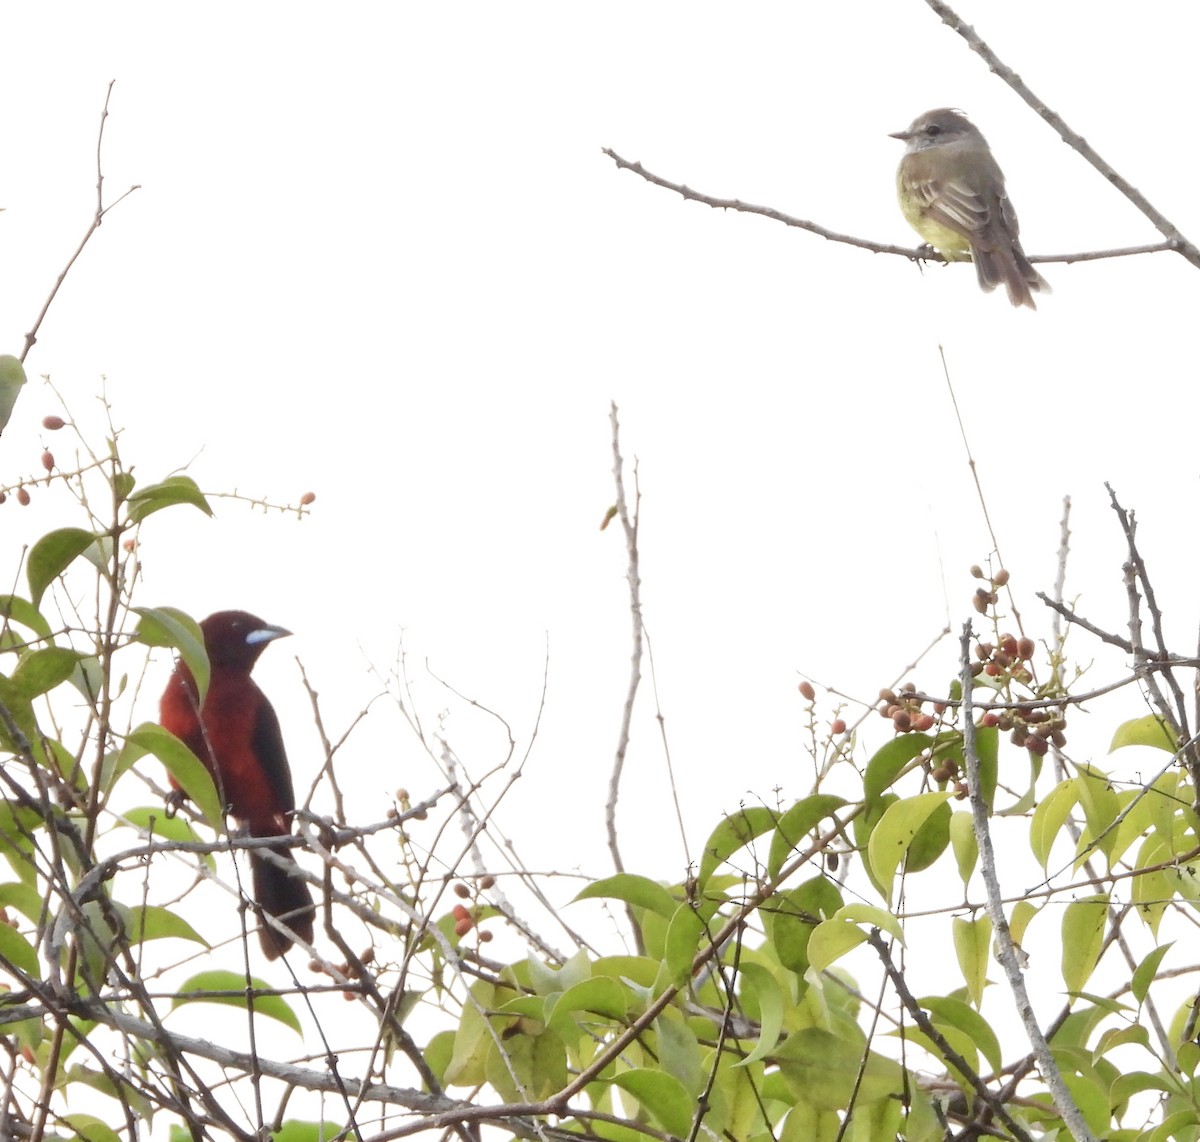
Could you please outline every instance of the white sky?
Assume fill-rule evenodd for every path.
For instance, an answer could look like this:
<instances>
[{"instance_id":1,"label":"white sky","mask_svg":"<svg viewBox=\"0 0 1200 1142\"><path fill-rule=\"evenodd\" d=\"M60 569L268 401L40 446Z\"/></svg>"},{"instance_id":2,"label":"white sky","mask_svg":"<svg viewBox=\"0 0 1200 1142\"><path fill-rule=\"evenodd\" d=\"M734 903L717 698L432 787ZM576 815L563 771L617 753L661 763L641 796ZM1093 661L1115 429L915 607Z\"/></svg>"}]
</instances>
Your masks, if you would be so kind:
<instances>
[{"instance_id":1,"label":"white sky","mask_svg":"<svg viewBox=\"0 0 1200 1142\"><path fill-rule=\"evenodd\" d=\"M1155 231L918 2L804 3L781 4L395 5L10 5L0 80L0 351L15 352L93 210L95 131L107 81L116 78L103 164L109 193L143 187L111 214L68 280L27 363L31 376L49 373L82 423L97 424L92 402L104 374L126 457L149 482L184 464L207 491L237 489L283 502L316 491L311 519L266 518L225 501L213 523L185 510L157 518L143 531L143 604L250 609L297 634L263 660L259 678L281 712L299 789L316 773L319 751L292 655L304 660L335 736L376 692L367 661L388 669L403 635L427 725L448 709L447 732L475 774L503 758L504 739L424 673L424 665L506 718L528 742L549 641L549 691L539 739L500 819L531 866L606 872L602 806L627 676L629 626L621 535L596 529L612 497L608 403L620 404L625 456L641 460L644 602L693 855L723 809L807 792L798 671L870 700L949 620L957 632L989 548L940 369L944 344L994 523L1032 635L1048 630L1031 593L1053 584L1062 495L1075 498L1068 591L1097 622L1123 627L1122 547L1102 481L1134 509L1179 651L1191 648L1196 624L1196 271L1172 255L1042 269L1056 290L1033 315L977 290L970 267L918 270L761 219L689 203L612 166L602 145L704 192L762 203L863 237L916 244L894 205L895 131L930 106L960 105L984 131L1007 174L1029 253L1061 253L1155 241ZM1195 240L1200 234L1195 131L1194 5L960 1L959 11L1026 81ZM667 879L684 874L648 687L642 693L621 815L629 864ZM419 795L440 782L391 707L379 705L348 746L342 772L360 772L362 812L375 813L398 784ZM3 480L35 470L51 396L30 385L3 440ZM52 524L44 491L23 517L11 502L0 515L11 544ZM931 689L949 680L954 646L912 677ZM162 657L133 716L150 719L169 663ZM1094 732L1101 750L1117 717L1111 709Z\"/></svg>"}]
</instances>

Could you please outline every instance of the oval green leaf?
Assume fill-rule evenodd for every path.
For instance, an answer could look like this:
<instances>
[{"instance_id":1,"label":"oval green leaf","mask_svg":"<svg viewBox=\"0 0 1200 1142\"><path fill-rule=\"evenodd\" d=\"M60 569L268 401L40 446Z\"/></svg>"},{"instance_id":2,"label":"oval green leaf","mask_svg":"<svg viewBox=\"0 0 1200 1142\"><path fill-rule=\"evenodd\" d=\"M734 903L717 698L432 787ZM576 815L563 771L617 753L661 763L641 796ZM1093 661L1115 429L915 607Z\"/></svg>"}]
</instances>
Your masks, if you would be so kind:
<instances>
[{"instance_id":1,"label":"oval green leaf","mask_svg":"<svg viewBox=\"0 0 1200 1142\"><path fill-rule=\"evenodd\" d=\"M1072 993L1082 992L1098 961L1102 949L1108 914L1109 898L1107 894L1098 894L1076 900L1067 906L1062 923L1062 974L1067 990Z\"/></svg>"},{"instance_id":2,"label":"oval green leaf","mask_svg":"<svg viewBox=\"0 0 1200 1142\"><path fill-rule=\"evenodd\" d=\"M139 523L155 512L179 504L190 504L211 517L212 510L197 484L189 477L181 475L170 477L158 484L150 485L129 495L127 502L131 522Z\"/></svg>"},{"instance_id":3,"label":"oval green leaf","mask_svg":"<svg viewBox=\"0 0 1200 1142\"><path fill-rule=\"evenodd\" d=\"M1117 727L1113 737L1109 752L1129 746L1140 745L1159 749L1171 754L1177 752L1179 745L1174 731L1158 716L1152 714L1128 721Z\"/></svg>"},{"instance_id":4,"label":"oval green leaf","mask_svg":"<svg viewBox=\"0 0 1200 1142\"><path fill-rule=\"evenodd\" d=\"M46 589L72 562L95 544L98 538L93 534L79 528L64 528L48 533L35 543L28 556L26 573L34 606L38 606Z\"/></svg>"},{"instance_id":5,"label":"oval green leaf","mask_svg":"<svg viewBox=\"0 0 1200 1142\"><path fill-rule=\"evenodd\" d=\"M172 1010L185 1004L206 1002L247 1010L251 1004L246 995L246 976L238 973L217 970L197 974L183 983L172 1002ZM280 995L254 995L252 1002L254 1012L276 1020L300 1034L302 1030L298 1017ZM271 985L264 981L251 978L251 988L271 991Z\"/></svg>"},{"instance_id":6,"label":"oval green leaf","mask_svg":"<svg viewBox=\"0 0 1200 1142\"><path fill-rule=\"evenodd\" d=\"M867 849L867 856L876 881L884 888L886 898L890 904L895 873L917 835L933 813L945 804L953 794L946 792L931 792L902 799L889 806L871 834Z\"/></svg>"},{"instance_id":7,"label":"oval green leaf","mask_svg":"<svg viewBox=\"0 0 1200 1142\"><path fill-rule=\"evenodd\" d=\"M702 892L715 870L736 852L776 826L779 818L775 812L762 806L752 806L740 810L724 819L710 835L704 847L698 877L698 890Z\"/></svg>"}]
</instances>

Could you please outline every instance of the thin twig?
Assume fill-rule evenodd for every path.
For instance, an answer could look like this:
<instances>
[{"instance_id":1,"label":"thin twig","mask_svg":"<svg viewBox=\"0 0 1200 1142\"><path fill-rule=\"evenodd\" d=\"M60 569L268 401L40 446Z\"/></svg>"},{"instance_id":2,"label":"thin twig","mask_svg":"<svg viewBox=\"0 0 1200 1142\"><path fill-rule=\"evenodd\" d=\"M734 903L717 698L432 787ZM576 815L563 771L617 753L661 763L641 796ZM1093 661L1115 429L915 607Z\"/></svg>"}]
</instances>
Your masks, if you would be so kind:
<instances>
[{"instance_id":1,"label":"thin twig","mask_svg":"<svg viewBox=\"0 0 1200 1142\"><path fill-rule=\"evenodd\" d=\"M996 944L996 955L1006 972L1019 1015L1056 1108L1077 1142L1096 1142L1063 1079L1057 1063L1039 1026L1028 995L1003 906L989 822L989 808L984 798L976 740L976 729L971 701L973 683L970 648L973 637L971 624L968 620L964 625L960 643L961 683L964 700L962 709L963 751L966 762L972 818L979 853L980 869L987 891L987 912L992 923Z\"/></svg>"},{"instance_id":2,"label":"thin twig","mask_svg":"<svg viewBox=\"0 0 1200 1142\"><path fill-rule=\"evenodd\" d=\"M1121 193L1150 221L1166 240L1164 248L1176 251L1200 269L1200 250L1183 235L1176 226L1152 205L1147 198L1106 162L1084 138L1069 127L1059 114L1048 107L1011 68L1007 66L970 26L963 22L950 6L941 0L926 0L927 4L944 23L963 38L971 49L987 63L990 71L1000 78L1062 138L1064 142L1095 168L1103 178Z\"/></svg>"},{"instance_id":3,"label":"thin twig","mask_svg":"<svg viewBox=\"0 0 1200 1142\"><path fill-rule=\"evenodd\" d=\"M913 262L945 263L946 259L938 252L928 246L911 247L880 242L834 231L815 222L793 216L772 207L744 202L738 199L720 198L697 191L684 184L673 182L646 169L641 162L627 160L609 147L601 149L619 168L631 171L651 183L678 194L686 200L698 202L715 209L729 210L762 216L790 227L804 230L830 241L877 253L902 257ZM1073 263L1172 251L1180 249L1174 241L1162 243L1052 255L1029 255L1029 261L1039 263Z\"/></svg>"},{"instance_id":4,"label":"thin twig","mask_svg":"<svg viewBox=\"0 0 1200 1142\"><path fill-rule=\"evenodd\" d=\"M25 337L25 342L20 358L23 364L37 339L37 334L48 311L71 269L93 235L102 223L106 214L141 186L136 183L106 207L103 198L102 145L105 122L109 113L109 104L115 80L109 83L102 112L98 134L96 153L97 175L97 201L95 213L79 244L56 279L32 327Z\"/></svg>"}]
</instances>

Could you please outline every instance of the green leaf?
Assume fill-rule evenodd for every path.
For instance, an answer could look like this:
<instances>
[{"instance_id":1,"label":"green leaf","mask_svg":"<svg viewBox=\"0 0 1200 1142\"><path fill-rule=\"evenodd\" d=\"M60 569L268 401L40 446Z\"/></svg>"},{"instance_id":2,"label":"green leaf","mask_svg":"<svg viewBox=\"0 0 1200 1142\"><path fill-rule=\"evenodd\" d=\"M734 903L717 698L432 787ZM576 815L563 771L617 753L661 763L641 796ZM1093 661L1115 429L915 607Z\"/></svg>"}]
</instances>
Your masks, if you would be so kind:
<instances>
[{"instance_id":1,"label":"green leaf","mask_svg":"<svg viewBox=\"0 0 1200 1142\"><path fill-rule=\"evenodd\" d=\"M654 1021L658 1062L660 1068L677 1079L694 1098L700 1094L705 1085L706 1074L701 1065L701 1052L699 1043L695 1034L678 1011L668 1006Z\"/></svg>"},{"instance_id":2,"label":"green leaf","mask_svg":"<svg viewBox=\"0 0 1200 1142\"><path fill-rule=\"evenodd\" d=\"M994 727L977 727L975 734L976 755L979 767L980 788L982 796L990 812L994 810L996 788L998 777L999 731Z\"/></svg>"},{"instance_id":3,"label":"green leaf","mask_svg":"<svg viewBox=\"0 0 1200 1142\"><path fill-rule=\"evenodd\" d=\"M1141 962L1133 973L1131 989L1133 995L1139 1004L1143 1003L1155 978L1160 963L1172 946L1174 942L1169 942L1152 950Z\"/></svg>"},{"instance_id":4,"label":"green leaf","mask_svg":"<svg viewBox=\"0 0 1200 1142\"><path fill-rule=\"evenodd\" d=\"M206 947L211 946L183 917L166 908L155 906L142 906L131 906L126 923L132 943L171 937L183 939L198 943Z\"/></svg>"},{"instance_id":5,"label":"green leaf","mask_svg":"<svg viewBox=\"0 0 1200 1142\"><path fill-rule=\"evenodd\" d=\"M611 956L602 957L594 962L592 969L593 976L610 978L618 982L631 983L641 988L651 988L659 969L659 961L647 956Z\"/></svg>"},{"instance_id":6,"label":"green leaf","mask_svg":"<svg viewBox=\"0 0 1200 1142\"><path fill-rule=\"evenodd\" d=\"M1178 1142L1182 1139L1195 1137L1195 1131L1184 1129L1200 1126L1200 1113L1193 1109L1185 1109L1169 1116L1156 1128L1138 1138L1144 1138L1145 1142Z\"/></svg>"},{"instance_id":7,"label":"green leaf","mask_svg":"<svg viewBox=\"0 0 1200 1142\"><path fill-rule=\"evenodd\" d=\"M524 966L528 973L530 987L539 995L561 994L570 988L591 978L593 974L587 952L581 949L559 967L556 968L539 960L530 953L527 957Z\"/></svg>"},{"instance_id":8,"label":"green leaf","mask_svg":"<svg viewBox=\"0 0 1200 1142\"><path fill-rule=\"evenodd\" d=\"M29 553L26 570L33 604L38 606L46 589L77 558L95 546L97 538L94 534L78 528L64 528L48 533L37 541Z\"/></svg>"},{"instance_id":9,"label":"green leaf","mask_svg":"<svg viewBox=\"0 0 1200 1142\"><path fill-rule=\"evenodd\" d=\"M686 903L678 906L668 926L663 966L658 981L663 986L683 984L690 976L693 962L698 951L702 937L706 936L706 927L690 904Z\"/></svg>"},{"instance_id":10,"label":"green leaf","mask_svg":"<svg viewBox=\"0 0 1200 1142\"><path fill-rule=\"evenodd\" d=\"M9 422L22 388L26 383L27 378L21 361L13 355L4 354L0 356L0 434Z\"/></svg>"},{"instance_id":11,"label":"green leaf","mask_svg":"<svg viewBox=\"0 0 1200 1142\"><path fill-rule=\"evenodd\" d=\"M121 1136L102 1120L91 1115L78 1113L74 1114L67 1113L63 1116L62 1121L71 1127L78 1142L121 1142Z\"/></svg>"},{"instance_id":12,"label":"green leaf","mask_svg":"<svg viewBox=\"0 0 1200 1142\"><path fill-rule=\"evenodd\" d=\"M213 780L206 767L184 743L162 727L151 723L144 723L128 734L125 747L151 754L159 760L197 808L203 818L215 831L220 832L223 826L222 806Z\"/></svg>"},{"instance_id":13,"label":"green leaf","mask_svg":"<svg viewBox=\"0 0 1200 1142\"><path fill-rule=\"evenodd\" d=\"M978 861L978 843L974 831L972 813L963 811L953 813L949 827L950 842L954 853L959 874L965 886L969 882Z\"/></svg>"},{"instance_id":14,"label":"green leaf","mask_svg":"<svg viewBox=\"0 0 1200 1142\"><path fill-rule=\"evenodd\" d=\"M1016 903L1009 918L1009 931L1013 943L1019 946L1023 944L1025 932L1029 924L1038 913L1037 907L1027 900L1021 900Z\"/></svg>"},{"instance_id":15,"label":"green leaf","mask_svg":"<svg viewBox=\"0 0 1200 1142\"><path fill-rule=\"evenodd\" d=\"M736 1067L746 1067L758 1061L774 1049L783 1025L785 1006L789 1001L773 974L764 965L743 961L740 970L740 982L744 999L749 998L752 1003L759 1026L759 1040L752 1052L733 1065Z\"/></svg>"},{"instance_id":16,"label":"green leaf","mask_svg":"<svg viewBox=\"0 0 1200 1142\"><path fill-rule=\"evenodd\" d=\"M69 648L50 647L31 651L22 655L11 677L12 683L25 698L32 699L48 692L69 679L84 656Z\"/></svg>"},{"instance_id":17,"label":"green leaf","mask_svg":"<svg viewBox=\"0 0 1200 1142\"><path fill-rule=\"evenodd\" d=\"M1179 747L1176 733L1158 716L1151 714L1121 724L1115 731L1109 750L1110 753L1120 748L1137 745L1146 746L1159 749L1171 754L1176 753Z\"/></svg>"},{"instance_id":18,"label":"green leaf","mask_svg":"<svg viewBox=\"0 0 1200 1142\"><path fill-rule=\"evenodd\" d=\"M126 501L136 485L137 481L131 472L125 471L118 471L111 476L111 484L116 502L122 502Z\"/></svg>"},{"instance_id":19,"label":"green leaf","mask_svg":"<svg viewBox=\"0 0 1200 1142\"><path fill-rule=\"evenodd\" d=\"M286 1121L278 1131L272 1133L270 1142L328 1142L334 1138L341 1138L346 1136L342 1128L325 1118L322 1122L304 1122L293 1120ZM184 1142L191 1142L192 1137L189 1133Z\"/></svg>"},{"instance_id":20,"label":"green leaf","mask_svg":"<svg viewBox=\"0 0 1200 1142\"><path fill-rule=\"evenodd\" d=\"M812 970L819 972L824 971L830 965L867 940L867 933L855 923L843 920L830 920L819 924L812 934L807 950Z\"/></svg>"},{"instance_id":21,"label":"green leaf","mask_svg":"<svg viewBox=\"0 0 1200 1142\"><path fill-rule=\"evenodd\" d=\"M1035 809L1030 827L1031 852L1045 870L1048 866L1051 849L1077 800L1079 789L1073 779L1066 779L1052 789Z\"/></svg>"},{"instance_id":22,"label":"green leaf","mask_svg":"<svg viewBox=\"0 0 1200 1142\"><path fill-rule=\"evenodd\" d=\"M470 998L463 1004L462 1015L454 1035L453 1051L444 1073L444 1081L447 1086L477 1086L486 1080L485 1067L488 1051L492 1044L492 1032L483 1013L496 1007L496 987L484 981L478 981L470 987Z\"/></svg>"},{"instance_id":23,"label":"green leaf","mask_svg":"<svg viewBox=\"0 0 1200 1142\"><path fill-rule=\"evenodd\" d=\"M8 971L9 965L34 980L41 979L41 974L35 949L24 936L6 924L0 924L0 972L6 972L18 981L18 986L23 988L24 982L19 974Z\"/></svg>"},{"instance_id":24,"label":"green leaf","mask_svg":"<svg viewBox=\"0 0 1200 1142\"><path fill-rule=\"evenodd\" d=\"M948 803L944 803L933 810L913 839L905 860L905 872L914 873L924 870L934 864L948 846L950 838L949 829L953 813Z\"/></svg>"},{"instance_id":25,"label":"green leaf","mask_svg":"<svg viewBox=\"0 0 1200 1142\"><path fill-rule=\"evenodd\" d=\"M32 885L14 882L0 884L0 907L14 908L34 924L40 924L42 920L42 896Z\"/></svg>"},{"instance_id":26,"label":"green leaf","mask_svg":"<svg viewBox=\"0 0 1200 1142\"><path fill-rule=\"evenodd\" d=\"M888 911L862 903L850 903L841 908L832 919L858 923L864 923L888 933L902 944L905 942L902 928L898 919Z\"/></svg>"},{"instance_id":27,"label":"green leaf","mask_svg":"<svg viewBox=\"0 0 1200 1142\"><path fill-rule=\"evenodd\" d=\"M10 800L0 800L0 855L4 856L23 885L34 886L37 882L37 864L33 857L34 839L32 834L44 827L44 819L36 809L26 806L19 806ZM40 904L38 923L41 923Z\"/></svg>"},{"instance_id":28,"label":"green leaf","mask_svg":"<svg viewBox=\"0 0 1200 1142\"><path fill-rule=\"evenodd\" d=\"M1066 907L1062 923L1062 973L1067 990L1073 993L1082 992L1098 961L1102 948L1108 912L1109 898L1107 894L1097 894L1074 901Z\"/></svg>"},{"instance_id":29,"label":"green leaf","mask_svg":"<svg viewBox=\"0 0 1200 1142\"><path fill-rule=\"evenodd\" d=\"M246 994L246 978L243 974L227 971L215 970L197 974L183 983L172 1002L172 1010L189 1003L212 1003L248 1010L249 1004ZM253 1012L273 1019L301 1034L300 1020L280 995L255 995L253 999ZM271 990L271 985L264 981L252 978L249 985L254 989Z\"/></svg>"},{"instance_id":30,"label":"green leaf","mask_svg":"<svg viewBox=\"0 0 1200 1142\"><path fill-rule=\"evenodd\" d=\"M986 975L989 961L989 952L992 933L992 922L986 914L980 914L975 920L958 917L953 918L952 925L953 940L961 972L972 1000L977 1008L981 1005L987 981Z\"/></svg>"},{"instance_id":31,"label":"green leaf","mask_svg":"<svg viewBox=\"0 0 1200 1142\"><path fill-rule=\"evenodd\" d=\"M1109 1095L1114 1106L1119 1106L1134 1095L1147 1090L1161 1091L1173 1095L1181 1093L1180 1085L1170 1074L1151 1074L1144 1072L1134 1072L1121 1075L1114 1083Z\"/></svg>"},{"instance_id":32,"label":"green leaf","mask_svg":"<svg viewBox=\"0 0 1200 1142\"><path fill-rule=\"evenodd\" d=\"M903 931L897 918L885 910L859 903L851 903L838 910L836 914L816 928L808 945L808 954L812 968L817 971L824 971L836 960L867 939L868 933L860 925L866 925L886 932L900 942L904 942Z\"/></svg>"},{"instance_id":33,"label":"green leaf","mask_svg":"<svg viewBox=\"0 0 1200 1142\"><path fill-rule=\"evenodd\" d=\"M620 874L593 882L577 894L573 901L598 898L619 899L628 904L648 910L669 919L680 904L663 885L644 877L631 874Z\"/></svg>"},{"instance_id":34,"label":"green leaf","mask_svg":"<svg viewBox=\"0 0 1200 1142\"><path fill-rule=\"evenodd\" d=\"M1139 917L1156 938L1161 920L1177 889L1183 893L1183 885L1193 883L1191 875L1176 868L1156 868L1152 871L1141 871L1131 882L1130 897ZM1154 833L1145 840L1140 848L1135 864L1136 868L1144 870L1172 859L1171 851L1158 833Z\"/></svg>"},{"instance_id":35,"label":"green leaf","mask_svg":"<svg viewBox=\"0 0 1200 1142\"><path fill-rule=\"evenodd\" d=\"M687 1093L680 1081L671 1075L659 1070L644 1068L639 1068L620 1073L613 1078L614 1084L632 1095L637 1101L659 1124L663 1129L679 1138L687 1138L690 1133L692 1117L695 1107L695 1099Z\"/></svg>"},{"instance_id":36,"label":"green leaf","mask_svg":"<svg viewBox=\"0 0 1200 1142\"><path fill-rule=\"evenodd\" d=\"M920 1006L928 1011L935 1025L941 1027L953 1027L966 1034L995 1071L1000 1071L1003 1062L1001 1048L997 1037L990 1025L976 1009L959 999L949 996L931 996L919 1000Z\"/></svg>"},{"instance_id":37,"label":"green leaf","mask_svg":"<svg viewBox=\"0 0 1200 1142\"><path fill-rule=\"evenodd\" d=\"M0 596L0 616L29 629L40 639L53 644L51 626L38 609L30 602L16 595L6 594Z\"/></svg>"},{"instance_id":38,"label":"green leaf","mask_svg":"<svg viewBox=\"0 0 1200 1142\"><path fill-rule=\"evenodd\" d=\"M826 1110L839 1110L847 1107L852 1096L856 1098L856 1105L866 1105L885 1099L901 1100L906 1085L902 1068L895 1062L867 1049L859 1037L844 1037L817 1027L808 1027L790 1035L774 1054L794 1096Z\"/></svg>"},{"instance_id":39,"label":"green leaf","mask_svg":"<svg viewBox=\"0 0 1200 1142\"><path fill-rule=\"evenodd\" d=\"M934 740L924 733L910 733L894 738L879 749L868 762L864 780L864 796L868 806L890 787L908 763L931 746Z\"/></svg>"},{"instance_id":40,"label":"green leaf","mask_svg":"<svg viewBox=\"0 0 1200 1142\"><path fill-rule=\"evenodd\" d=\"M915 838L931 815L946 803L953 794L946 792L931 792L902 799L889 806L872 832L867 848L867 857L876 880L884 889L887 900L891 902L892 887L896 869L907 854Z\"/></svg>"},{"instance_id":41,"label":"green leaf","mask_svg":"<svg viewBox=\"0 0 1200 1142\"><path fill-rule=\"evenodd\" d=\"M179 475L170 477L160 483L147 486L128 496L129 519L134 523L139 523L155 512L179 504L190 504L211 517L212 511L205 497L194 480L186 476Z\"/></svg>"},{"instance_id":42,"label":"green leaf","mask_svg":"<svg viewBox=\"0 0 1200 1142\"><path fill-rule=\"evenodd\" d=\"M1084 858L1094 847L1110 858L1118 838L1116 830L1112 827L1120 810L1118 798L1111 786L1107 774L1087 766L1079 766L1075 781L1079 802L1084 811L1087 827L1080 839L1080 859Z\"/></svg>"},{"instance_id":43,"label":"green leaf","mask_svg":"<svg viewBox=\"0 0 1200 1142\"><path fill-rule=\"evenodd\" d=\"M486 1080L497 1092L502 1100L509 1102L544 1098L561 1088L567 1082L565 1046L558 1035L545 1029L539 1030L519 1021L506 1027L502 1044L489 1035L485 1071Z\"/></svg>"},{"instance_id":44,"label":"green leaf","mask_svg":"<svg viewBox=\"0 0 1200 1142\"><path fill-rule=\"evenodd\" d=\"M697 882L699 891L703 892L708 881L717 868L736 852L776 826L778 818L775 812L762 806L753 806L739 810L724 819L713 831L704 846Z\"/></svg>"},{"instance_id":45,"label":"green leaf","mask_svg":"<svg viewBox=\"0 0 1200 1142\"><path fill-rule=\"evenodd\" d=\"M862 854L867 851L871 836L888 809L900 800L899 796L893 792L885 792L876 801L864 803L863 810L853 817L852 824L855 848ZM863 867L869 879L880 895L885 896L888 888L878 880L869 860L863 860Z\"/></svg>"},{"instance_id":46,"label":"green leaf","mask_svg":"<svg viewBox=\"0 0 1200 1142\"><path fill-rule=\"evenodd\" d=\"M116 823L119 825L133 828L146 837L178 842L197 842L202 839L186 818L179 816L168 816L162 805L154 807L139 806L130 809L121 814Z\"/></svg>"},{"instance_id":47,"label":"green leaf","mask_svg":"<svg viewBox=\"0 0 1200 1142\"><path fill-rule=\"evenodd\" d=\"M135 636L144 646L165 647L178 651L196 683L201 704L207 693L210 669L202 632L195 620L180 610L168 607L144 608L132 608L141 617Z\"/></svg>"},{"instance_id":48,"label":"green leaf","mask_svg":"<svg viewBox=\"0 0 1200 1142\"><path fill-rule=\"evenodd\" d=\"M843 898L835 883L824 876L817 876L789 891L775 894L760 910L772 946L781 965L802 977L810 965L808 949L813 932L818 924L834 915L843 906Z\"/></svg>"},{"instance_id":49,"label":"green leaf","mask_svg":"<svg viewBox=\"0 0 1200 1142\"><path fill-rule=\"evenodd\" d=\"M826 794L813 794L801 800L788 809L779 820L772 840L768 863L768 877L773 879L777 876L787 858L802 845L809 833L825 818L832 817L835 811L848 803L843 798Z\"/></svg>"},{"instance_id":50,"label":"green leaf","mask_svg":"<svg viewBox=\"0 0 1200 1142\"><path fill-rule=\"evenodd\" d=\"M578 1012L601 1016L618 1021L623 1020L628 1013L631 997L629 991L611 978L598 976L575 985L562 993L548 997L544 1002L544 1016L546 1023L562 1035L574 1029L573 1015Z\"/></svg>"},{"instance_id":51,"label":"green leaf","mask_svg":"<svg viewBox=\"0 0 1200 1142\"><path fill-rule=\"evenodd\" d=\"M834 1111L821 1109L805 1101L795 1101L790 1095L786 1101L794 1103L779 1134L779 1142L839 1142L842 1138L841 1122L839 1117Z\"/></svg>"}]
</instances>

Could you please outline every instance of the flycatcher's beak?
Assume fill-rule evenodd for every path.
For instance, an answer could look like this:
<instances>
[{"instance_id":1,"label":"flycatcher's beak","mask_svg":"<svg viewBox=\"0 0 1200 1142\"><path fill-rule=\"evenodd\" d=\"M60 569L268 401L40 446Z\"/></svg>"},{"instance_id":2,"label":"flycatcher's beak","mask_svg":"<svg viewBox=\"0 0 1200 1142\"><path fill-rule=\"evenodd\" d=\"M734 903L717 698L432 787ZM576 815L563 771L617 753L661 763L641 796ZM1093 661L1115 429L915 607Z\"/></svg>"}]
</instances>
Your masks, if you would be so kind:
<instances>
[{"instance_id":1,"label":"flycatcher's beak","mask_svg":"<svg viewBox=\"0 0 1200 1142\"><path fill-rule=\"evenodd\" d=\"M911 138L913 133L908 130L889 133L889 137L891 137L903 141L907 141Z\"/></svg>"}]
</instances>

